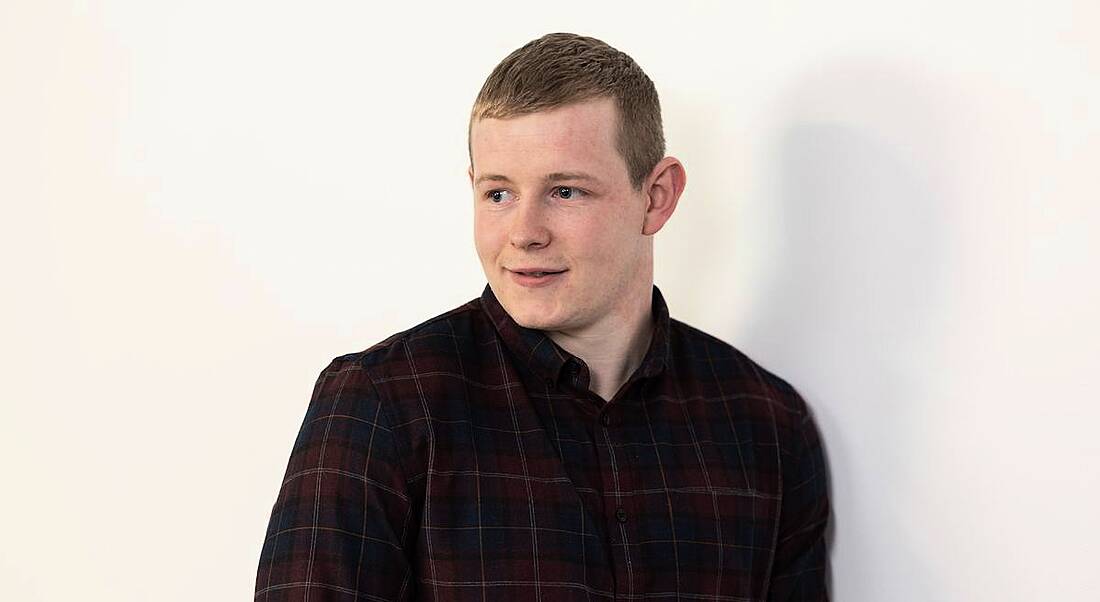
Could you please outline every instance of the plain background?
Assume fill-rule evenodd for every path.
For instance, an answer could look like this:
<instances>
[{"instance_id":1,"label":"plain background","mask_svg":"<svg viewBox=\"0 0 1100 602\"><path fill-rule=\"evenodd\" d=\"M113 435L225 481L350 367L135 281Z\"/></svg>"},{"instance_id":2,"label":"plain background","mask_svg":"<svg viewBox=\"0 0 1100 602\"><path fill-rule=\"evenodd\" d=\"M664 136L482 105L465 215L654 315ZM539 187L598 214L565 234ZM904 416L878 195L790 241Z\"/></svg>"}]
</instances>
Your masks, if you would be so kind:
<instances>
[{"instance_id":1,"label":"plain background","mask_svg":"<svg viewBox=\"0 0 1100 602\"><path fill-rule=\"evenodd\" d=\"M264 531L315 377L333 356L358 350L477 296L485 282L473 249L465 134L469 107L487 73L507 52L550 30L592 34L631 54L656 82L663 104L669 152L685 162L689 184L675 216L657 236L656 280L676 317L727 340L798 387L816 413L830 459L834 508L832 595L839 601L1096 600L1100 589L1100 445L1095 377L1100 366L1100 243L1100 9L1091 1L544 3L383 4L363 2L66 2L0 1L0 402L0 598L7 600L249 600Z\"/></svg>"}]
</instances>

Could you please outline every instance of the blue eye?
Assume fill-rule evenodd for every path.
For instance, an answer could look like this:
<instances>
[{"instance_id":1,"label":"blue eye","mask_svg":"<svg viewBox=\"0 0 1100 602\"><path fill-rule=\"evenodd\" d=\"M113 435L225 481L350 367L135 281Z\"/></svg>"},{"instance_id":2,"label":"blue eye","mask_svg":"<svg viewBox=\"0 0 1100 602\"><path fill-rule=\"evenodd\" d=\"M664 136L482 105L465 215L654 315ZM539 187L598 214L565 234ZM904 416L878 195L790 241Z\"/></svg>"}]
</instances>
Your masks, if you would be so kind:
<instances>
[{"instance_id":1,"label":"blue eye","mask_svg":"<svg viewBox=\"0 0 1100 602\"><path fill-rule=\"evenodd\" d=\"M496 203L500 203L506 201L507 190L492 190L487 193L486 196L491 202Z\"/></svg>"},{"instance_id":2,"label":"blue eye","mask_svg":"<svg viewBox=\"0 0 1100 602\"><path fill-rule=\"evenodd\" d=\"M555 188L555 193L561 198L567 200L572 198L577 191L571 187L567 186L559 186Z\"/></svg>"}]
</instances>

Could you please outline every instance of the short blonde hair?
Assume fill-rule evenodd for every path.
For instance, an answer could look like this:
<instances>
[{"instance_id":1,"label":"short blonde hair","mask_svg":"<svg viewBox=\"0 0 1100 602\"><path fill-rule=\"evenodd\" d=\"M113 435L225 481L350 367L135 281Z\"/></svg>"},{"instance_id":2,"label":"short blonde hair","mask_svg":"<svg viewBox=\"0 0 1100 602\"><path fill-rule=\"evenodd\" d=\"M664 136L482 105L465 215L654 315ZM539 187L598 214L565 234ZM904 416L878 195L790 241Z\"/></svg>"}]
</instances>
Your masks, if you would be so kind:
<instances>
[{"instance_id":1,"label":"short blonde hair","mask_svg":"<svg viewBox=\"0 0 1100 602\"><path fill-rule=\"evenodd\" d=\"M604 97L613 99L618 109L619 121L617 149L624 159L634 188L640 190L645 179L664 155L665 147L659 100L654 84L630 56L597 39L569 33L550 33L530 42L512 52L497 65L485 81L474 103L470 118L469 127L478 119L489 118L501 119L528 114L586 100Z\"/></svg>"}]
</instances>

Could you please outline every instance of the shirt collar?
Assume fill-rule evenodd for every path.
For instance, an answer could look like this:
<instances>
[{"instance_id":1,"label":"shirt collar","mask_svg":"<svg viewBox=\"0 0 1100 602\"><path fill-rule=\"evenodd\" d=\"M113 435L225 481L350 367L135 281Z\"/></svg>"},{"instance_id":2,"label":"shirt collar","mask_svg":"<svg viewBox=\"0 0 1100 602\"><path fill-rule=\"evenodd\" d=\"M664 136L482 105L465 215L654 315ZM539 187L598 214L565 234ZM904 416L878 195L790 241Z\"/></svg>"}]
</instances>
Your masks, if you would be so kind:
<instances>
[{"instance_id":1,"label":"shirt collar","mask_svg":"<svg viewBox=\"0 0 1100 602\"><path fill-rule=\"evenodd\" d=\"M497 299L490 286L486 283L481 296L482 308L489 317L505 345L522 364L545 380L556 383L564 366L572 360L579 363L580 360L560 347L542 331L521 326L513 320ZM654 284L652 296L652 313L655 329L648 349L638 370L641 377L654 377L667 367L670 350L670 319L667 305L659 289Z\"/></svg>"}]
</instances>

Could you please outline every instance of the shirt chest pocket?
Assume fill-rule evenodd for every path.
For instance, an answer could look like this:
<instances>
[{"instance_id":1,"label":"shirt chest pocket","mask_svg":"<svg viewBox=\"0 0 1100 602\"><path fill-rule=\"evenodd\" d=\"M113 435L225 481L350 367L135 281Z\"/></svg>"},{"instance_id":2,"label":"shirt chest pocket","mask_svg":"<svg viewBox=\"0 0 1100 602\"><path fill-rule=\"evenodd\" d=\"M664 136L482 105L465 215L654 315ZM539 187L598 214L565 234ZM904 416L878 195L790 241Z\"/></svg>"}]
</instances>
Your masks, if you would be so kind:
<instances>
[{"instance_id":1,"label":"shirt chest pocket","mask_svg":"<svg viewBox=\"0 0 1100 602\"><path fill-rule=\"evenodd\" d=\"M779 509L778 481L768 464L759 462L760 449L747 450L732 444L719 445L701 437L696 443L661 446L660 470L642 467L643 491L653 492L638 497L644 504L646 521L638 525L641 529L638 536L648 566L663 574L680 575L679 586L697 586L699 595L723 594L741 599L756 599L764 589L763 577L772 560ZM639 462L653 461L656 454L641 449L636 456ZM671 582L654 585L671 586Z\"/></svg>"},{"instance_id":2,"label":"shirt chest pocket","mask_svg":"<svg viewBox=\"0 0 1100 602\"><path fill-rule=\"evenodd\" d=\"M542 433L475 427L469 424L455 424L436 429L436 464L426 475L417 554L425 575L435 574L435 580L510 582L535 582L537 574L544 579L549 566L563 582L583 583L587 570L589 583L594 581L591 573L607 554L602 534Z\"/></svg>"}]
</instances>

